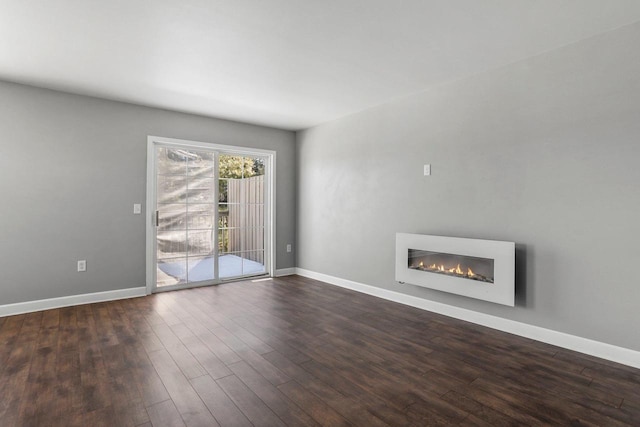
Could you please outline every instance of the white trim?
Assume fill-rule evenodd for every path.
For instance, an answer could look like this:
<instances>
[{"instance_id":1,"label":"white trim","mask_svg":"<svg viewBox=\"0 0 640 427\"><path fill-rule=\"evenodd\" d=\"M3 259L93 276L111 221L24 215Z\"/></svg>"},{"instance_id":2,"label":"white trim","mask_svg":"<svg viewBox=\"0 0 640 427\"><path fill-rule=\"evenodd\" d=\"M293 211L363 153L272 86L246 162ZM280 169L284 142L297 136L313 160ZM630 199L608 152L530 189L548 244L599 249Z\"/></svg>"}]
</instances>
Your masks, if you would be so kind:
<instances>
[{"instance_id":1,"label":"white trim","mask_svg":"<svg viewBox=\"0 0 640 427\"><path fill-rule=\"evenodd\" d=\"M276 189L276 167L277 155L276 151L270 151L270 154L266 157L269 164L266 171L267 176L266 177L267 181L265 199L268 203L267 208L267 224L265 228L267 232L266 241L269 246L268 260L265 266L267 267L267 274L274 274L276 271Z\"/></svg>"},{"instance_id":2,"label":"white trim","mask_svg":"<svg viewBox=\"0 0 640 427\"><path fill-rule=\"evenodd\" d=\"M207 142L178 139L148 135L148 140L162 145L163 144L170 147L180 146L186 148L203 148L207 149L225 151L225 154L245 154L249 155L254 154L266 156L275 155L276 151L272 150L221 144Z\"/></svg>"},{"instance_id":3,"label":"white trim","mask_svg":"<svg viewBox=\"0 0 640 427\"><path fill-rule=\"evenodd\" d=\"M285 276L292 275L296 274L296 268L285 268L283 269L279 269L275 270L275 274L274 277L281 277Z\"/></svg>"},{"instance_id":4,"label":"white trim","mask_svg":"<svg viewBox=\"0 0 640 427\"><path fill-rule=\"evenodd\" d=\"M146 294L149 295L153 292L154 285L157 281L155 263L154 264L156 250L155 227L155 208L156 204L155 199L155 181L156 177L155 146L153 142L153 137L149 136L147 143L147 171L146 194L146 241L145 252L146 266L145 264L146 274L145 276L146 280Z\"/></svg>"},{"instance_id":5,"label":"white trim","mask_svg":"<svg viewBox=\"0 0 640 427\"><path fill-rule=\"evenodd\" d=\"M0 305L0 317L15 315L39 311L59 308L71 306L124 299L146 296L146 287L132 288L69 296L31 301L4 305Z\"/></svg>"},{"instance_id":6,"label":"white trim","mask_svg":"<svg viewBox=\"0 0 640 427\"><path fill-rule=\"evenodd\" d=\"M296 268L296 273L299 275L388 300L436 313L506 332L557 346L637 368L640 368L640 352L633 350L577 336L474 311L400 293L300 268Z\"/></svg>"}]
</instances>

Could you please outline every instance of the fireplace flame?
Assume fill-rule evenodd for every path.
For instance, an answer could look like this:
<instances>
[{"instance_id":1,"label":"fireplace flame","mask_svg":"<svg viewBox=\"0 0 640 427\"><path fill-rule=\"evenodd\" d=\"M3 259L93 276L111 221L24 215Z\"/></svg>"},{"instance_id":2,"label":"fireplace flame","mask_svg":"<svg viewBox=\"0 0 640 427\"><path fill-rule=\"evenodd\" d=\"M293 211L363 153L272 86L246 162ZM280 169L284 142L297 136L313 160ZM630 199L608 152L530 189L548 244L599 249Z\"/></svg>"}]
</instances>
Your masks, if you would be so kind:
<instances>
[{"instance_id":1,"label":"fireplace flame","mask_svg":"<svg viewBox=\"0 0 640 427\"><path fill-rule=\"evenodd\" d=\"M441 272L450 273L454 274L469 277L473 277L477 275L471 270L468 266L466 274L459 264L455 267L450 268L446 268L443 264L437 265L434 263L425 267L424 262L420 261L417 267L421 269L429 270L433 270Z\"/></svg>"},{"instance_id":2,"label":"fireplace flame","mask_svg":"<svg viewBox=\"0 0 640 427\"><path fill-rule=\"evenodd\" d=\"M444 264L439 264L433 263L429 265L425 265L424 261L419 261L415 264L412 264L409 268L417 269L423 271L428 271L463 278L471 279L483 282L494 283L493 277L487 277L482 274L475 273L469 266L461 266L460 262L454 267L445 266Z\"/></svg>"}]
</instances>

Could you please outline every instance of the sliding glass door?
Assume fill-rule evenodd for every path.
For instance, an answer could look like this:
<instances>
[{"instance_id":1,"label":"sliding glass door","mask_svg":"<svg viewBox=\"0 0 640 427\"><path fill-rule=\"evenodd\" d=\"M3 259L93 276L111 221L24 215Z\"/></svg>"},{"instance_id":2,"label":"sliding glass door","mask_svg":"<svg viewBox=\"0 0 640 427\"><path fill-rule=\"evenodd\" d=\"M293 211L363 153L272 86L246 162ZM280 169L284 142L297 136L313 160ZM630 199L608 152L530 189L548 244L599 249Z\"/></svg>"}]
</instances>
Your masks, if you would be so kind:
<instances>
[{"instance_id":1,"label":"sliding glass door","mask_svg":"<svg viewBox=\"0 0 640 427\"><path fill-rule=\"evenodd\" d=\"M215 253L215 222L216 153L212 152L163 147L157 147L157 203L156 207L157 253L157 287L216 280Z\"/></svg>"},{"instance_id":2,"label":"sliding glass door","mask_svg":"<svg viewBox=\"0 0 640 427\"><path fill-rule=\"evenodd\" d=\"M162 143L150 140L149 154L153 154L153 186L149 188L148 200L152 201L153 213L150 219L151 248L153 268L148 268L148 282L152 281L150 291L165 290L219 283L223 280L268 274L271 269L267 262L271 257L269 246L268 184L267 180L271 158L260 153L240 153L202 146L190 146L183 144Z\"/></svg>"},{"instance_id":3,"label":"sliding glass door","mask_svg":"<svg viewBox=\"0 0 640 427\"><path fill-rule=\"evenodd\" d=\"M265 273L265 243L264 166L264 160L259 157L239 156L221 154L219 158L219 199L218 211L219 239L219 265L221 278L226 278Z\"/></svg>"}]
</instances>

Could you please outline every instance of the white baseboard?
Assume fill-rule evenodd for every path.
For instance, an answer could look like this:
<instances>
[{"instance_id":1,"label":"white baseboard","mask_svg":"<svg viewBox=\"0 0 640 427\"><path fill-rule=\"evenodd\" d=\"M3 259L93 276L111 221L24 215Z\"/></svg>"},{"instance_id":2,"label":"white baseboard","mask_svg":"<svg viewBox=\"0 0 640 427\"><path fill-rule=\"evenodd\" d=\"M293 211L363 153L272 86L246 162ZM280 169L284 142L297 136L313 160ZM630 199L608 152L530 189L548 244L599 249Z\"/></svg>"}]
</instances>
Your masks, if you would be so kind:
<instances>
[{"instance_id":1,"label":"white baseboard","mask_svg":"<svg viewBox=\"0 0 640 427\"><path fill-rule=\"evenodd\" d=\"M146 287L133 288L69 296L10 304L4 305L0 305L0 317L15 315L45 310L71 306L130 298L144 296L146 295Z\"/></svg>"},{"instance_id":2,"label":"white baseboard","mask_svg":"<svg viewBox=\"0 0 640 427\"><path fill-rule=\"evenodd\" d=\"M275 277L280 277L285 276L292 275L296 274L296 268L294 267L295 268L291 268L277 269L275 272Z\"/></svg>"},{"instance_id":3,"label":"white baseboard","mask_svg":"<svg viewBox=\"0 0 640 427\"><path fill-rule=\"evenodd\" d=\"M295 272L299 275L388 300L455 318L513 334L543 342L567 349L590 355L637 368L640 368L640 352L633 350L577 336L503 318L453 306L424 299L320 273L300 268L297 268Z\"/></svg>"}]
</instances>

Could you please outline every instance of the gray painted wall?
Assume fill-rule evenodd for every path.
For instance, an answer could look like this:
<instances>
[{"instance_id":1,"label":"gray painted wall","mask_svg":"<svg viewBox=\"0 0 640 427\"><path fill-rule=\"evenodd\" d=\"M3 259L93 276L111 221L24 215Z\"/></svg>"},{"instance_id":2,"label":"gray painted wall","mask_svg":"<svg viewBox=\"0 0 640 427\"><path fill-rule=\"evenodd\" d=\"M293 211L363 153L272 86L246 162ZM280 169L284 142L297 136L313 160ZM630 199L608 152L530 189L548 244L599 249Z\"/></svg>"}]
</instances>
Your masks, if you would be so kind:
<instances>
[{"instance_id":1,"label":"gray painted wall","mask_svg":"<svg viewBox=\"0 0 640 427\"><path fill-rule=\"evenodd\" d=\"M295 134L291 132L132 105L0 82L0 195L2 199L0 213L0 305L49 298L145 286L145 216L132 214L133 203L145 204L146 184L146 146L149 135L276 150L277 268L295 267L294 254L284 252L286 243L295 243ZM88 272L76 273L77 259L87 259Z\"/></svg>"},{"instance_id":2,"label":"gray painted wall","mask_svg":"<svg viewBox=\"0 0 640 427\"><path fill-rule=\"evenodd\" d=\"M508 66L449 84L298 133L298 267L633 349L640 350L640 292L638 268L640 252L640 57L637 53L640 37L640 24L635 24ZM396 232L406 232L513 241L517 242L517 308L512 308L394 282L394 245ZM432 177L422 176L424 163L432 163Z\"/></svg>"}]
</instances>

